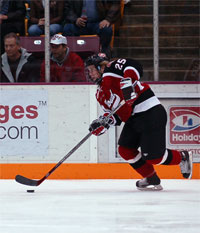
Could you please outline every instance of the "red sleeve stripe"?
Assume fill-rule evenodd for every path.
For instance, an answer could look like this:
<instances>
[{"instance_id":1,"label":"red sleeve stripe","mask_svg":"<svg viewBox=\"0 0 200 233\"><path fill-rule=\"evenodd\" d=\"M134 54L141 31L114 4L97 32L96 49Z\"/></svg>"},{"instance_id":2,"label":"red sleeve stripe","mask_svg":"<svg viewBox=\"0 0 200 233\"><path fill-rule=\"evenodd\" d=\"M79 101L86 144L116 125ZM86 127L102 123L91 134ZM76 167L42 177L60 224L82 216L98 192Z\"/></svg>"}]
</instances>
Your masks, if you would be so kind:
<instances>
[{"instance_id":1,"label":"red sleeve stripe","mask_svg":"<svg viewBox=\"0 0 200 233\"><path fill-rule=\"evenodd\" d=\"M136 78L134 79L139 80L140 79L140 75L138 71L138 70L131 66L127 66L124 70L124 78L129 77Z\"/></svg>"},{"instance_id":2,"label":"red sleeve stripe","mask_svg":"<svg viewBox=\"0 0 200 233\"><path fill-rule=\"evenodd\" d=\"M123 78L123 76L110 72L106 72L108 73L104 73L102 77L109 76L117 78L121 78L119 79Z\"/></svg>"}]
</instances>

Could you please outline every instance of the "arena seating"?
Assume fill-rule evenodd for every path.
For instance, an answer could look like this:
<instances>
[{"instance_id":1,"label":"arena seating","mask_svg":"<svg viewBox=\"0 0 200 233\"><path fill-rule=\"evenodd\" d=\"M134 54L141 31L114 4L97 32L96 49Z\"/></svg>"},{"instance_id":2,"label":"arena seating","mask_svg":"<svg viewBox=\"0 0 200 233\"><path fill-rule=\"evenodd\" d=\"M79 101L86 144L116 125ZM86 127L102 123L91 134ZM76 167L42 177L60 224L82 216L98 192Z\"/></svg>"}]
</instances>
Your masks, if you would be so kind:
<instances>
[{"instance_id":1,"label":"arena seating","mask_svg":"<svg viewBox=\"0 0 200 233\"><path fill-rule=\"evenodd\" d=\"M67 42L70 49L70 51L76 52L78 54L84 59L89 56L100 51L100 44L99 37L97 36L82 36L80 37L67 37ZM31 37L23 36L25 37L20 37L20 43L22 47L27 49L27 51L32 53L36 55L38 57L44 57L45 45L45 37L43 36L35 37Z\"/></svg>"},{"instance_id":2,"label":"arena seating","mask_svg":"<svg viewBox=\"0 0 200 233\"><path fill-rule=\"evenodd\" d=\"M200 65L199 46L199 23L200 15L199 0L164 0L159 2L159 81L200 81L199 70ZM123 14L123 22L118 29L119 34L115 36L112 57L129 57L137 60L141 62L144 68L143 80L148 81L154 80L153 55L154 48L153 47L153 6L155 1L151 0L133 0L126 4L125 3Z\"/></svg>"}]
</instances>

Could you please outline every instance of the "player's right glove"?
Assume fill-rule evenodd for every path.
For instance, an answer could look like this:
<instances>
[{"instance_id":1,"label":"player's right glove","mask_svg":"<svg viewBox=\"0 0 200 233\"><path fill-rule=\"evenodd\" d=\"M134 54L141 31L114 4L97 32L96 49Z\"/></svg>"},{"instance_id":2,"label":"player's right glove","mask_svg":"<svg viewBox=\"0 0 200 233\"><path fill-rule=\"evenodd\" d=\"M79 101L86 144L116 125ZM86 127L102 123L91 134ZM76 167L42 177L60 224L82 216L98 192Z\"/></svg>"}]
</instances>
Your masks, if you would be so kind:
<instances>
[{"instance_id":1,"label":"player's right glove","mask_svg":"<svg viewBox=\"0 0 200 233\"><path fill-rule=\"evenodd\" d=\"M107 120L107 116L110 114L108 113L104 113L104 115L99 117L99 118L95 120L91 123L89 127L89 131L96 136L99 136L103 134L109 129L111 125L115 125L116 121L117 120L113 117L115 116L110 116Z\"/></svg>"}]
</instances>

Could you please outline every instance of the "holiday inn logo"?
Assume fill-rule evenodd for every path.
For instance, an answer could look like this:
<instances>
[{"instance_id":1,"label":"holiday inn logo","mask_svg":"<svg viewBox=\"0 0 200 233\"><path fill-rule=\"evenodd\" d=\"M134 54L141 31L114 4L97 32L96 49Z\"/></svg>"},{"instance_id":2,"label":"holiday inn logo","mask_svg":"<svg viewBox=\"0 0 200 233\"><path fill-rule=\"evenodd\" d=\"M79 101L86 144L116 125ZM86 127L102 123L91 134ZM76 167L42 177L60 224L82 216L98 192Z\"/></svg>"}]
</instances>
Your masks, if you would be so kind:
<instances>
[{"instance_id":1,"label":"holiday inn logo","mask_svg":"<svg viewBox=\"0 0 200 233\"><path fill-rule=\"evenodd\" d=\"M170 127L170 144L181 144L190 144L195 145L200 143L200 107L193 106L187 107L189 106L176 107L172 106L174 107L170 107L169 113L170 117L170 123L169 121Z\"/></svg>"}]
</instances>

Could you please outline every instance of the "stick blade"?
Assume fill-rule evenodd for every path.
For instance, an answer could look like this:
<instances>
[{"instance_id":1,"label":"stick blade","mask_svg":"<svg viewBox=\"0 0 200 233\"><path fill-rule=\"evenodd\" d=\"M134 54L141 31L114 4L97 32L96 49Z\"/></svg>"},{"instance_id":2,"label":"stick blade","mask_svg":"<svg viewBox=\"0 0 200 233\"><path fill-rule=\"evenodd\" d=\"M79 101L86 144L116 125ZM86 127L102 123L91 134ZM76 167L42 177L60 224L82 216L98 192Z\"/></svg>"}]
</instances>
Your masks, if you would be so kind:
<instances>
[{"instance_id":1,"label":"stick blade","mask_svg":"<svg viewBox=\"0 0 200 233\"><path fill-rule=\"evenodd\" d=\"M18 183L30 186L38 186L40 184L37 180L33 180L20 175L17 175L15 178L16 182L18 182Z\"/></svg>"}]
</instances>

